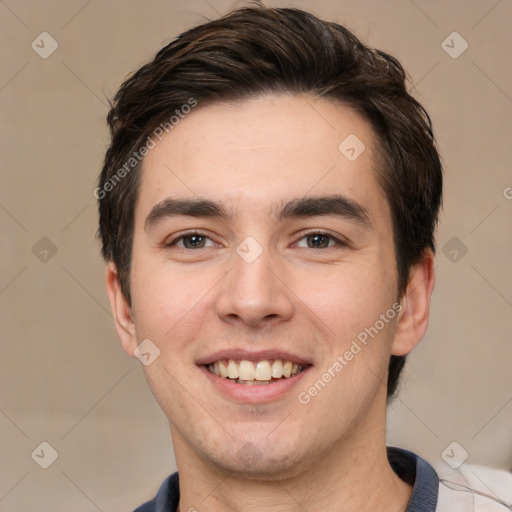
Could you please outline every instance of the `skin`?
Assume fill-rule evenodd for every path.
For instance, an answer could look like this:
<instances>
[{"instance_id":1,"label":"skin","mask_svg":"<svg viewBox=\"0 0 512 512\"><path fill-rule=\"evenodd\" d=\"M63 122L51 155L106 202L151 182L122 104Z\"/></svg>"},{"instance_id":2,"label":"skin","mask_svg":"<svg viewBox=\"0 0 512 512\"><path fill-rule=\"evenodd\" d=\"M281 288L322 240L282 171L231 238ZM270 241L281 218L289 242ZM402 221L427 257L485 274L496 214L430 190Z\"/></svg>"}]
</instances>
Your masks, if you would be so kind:
<instances>
[{"instance_id":1,"label":"skin","mask_svg":"<svg viewBox=\"0 0 512 512\"><path fill-rule=\"evenodd\" d=\"M377 150L369 124L349 108L319 98L272 94L232 104L199 105L145 157L135 217L130 308L121 292L114 264L107 265L106 286L123 348L130 356L143 339L149 339L161 350L160 356L144 370L150 387L169 420L180 478L180 510L249 511L403 510L411 496L411 487L395 476L386 458L385 430L387 366L391 354L400 355L410 352L422 338L428 325L429 303L434 284L433 253L427 249L423 259L411 269L409 285L403 297L397 295L397 276L390 209L375 177L373 155ZM216 390L195 363L213 351L236 347L253 350L278 348L310 359L312 365L291 392L265 403L239 403ZM341 193L364 206L369 213L370 228L346 218L319 216L275 221L276 206L294 198ZM184 217L167 218L146 232L145 219L153 207L165 198L191 198L198 195L221 203L234 214L231 220ZM360 332L371 326L398 300L403 308L307 405L299 403L297 393L308 389L348 348ZM365 143L366 150L352 163L338 149L340 142L352 133ZM195 228L207 232L203 248L186 248L183 241L166 248L166 243ZM249 235L264 249L250 265L236 253L237 246ZM322 249L309 245L315 229L349 241L344 246L329 238ZM249 463L236 454L247 444L258 455Z\"/></svg>"}]
</instances>

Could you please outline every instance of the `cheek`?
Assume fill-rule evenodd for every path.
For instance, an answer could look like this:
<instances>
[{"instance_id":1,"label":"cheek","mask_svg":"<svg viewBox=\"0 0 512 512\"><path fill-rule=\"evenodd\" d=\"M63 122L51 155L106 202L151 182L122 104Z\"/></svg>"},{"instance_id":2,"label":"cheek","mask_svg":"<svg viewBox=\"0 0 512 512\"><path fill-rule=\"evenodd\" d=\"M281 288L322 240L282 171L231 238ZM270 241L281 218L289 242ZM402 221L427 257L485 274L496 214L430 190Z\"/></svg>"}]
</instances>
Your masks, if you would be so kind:
<instances>
[{"instance_id":1,"label":"cheek","mask_svg":"<svg viewBox=\"0 0 512 512\"><path fill-rule=\"evenodd\" d=\"M321 324L327 326L320 369L301 391L311 407L310 413L321 415L327 410L338 419L336 429L350 420L355 424L366 412L378 392L384 392L388 366L397 313L393 308L394 300L392 274L388 277L377 269L373 270L370 266L349 269L347 265L343 270L329 273L329 279L322 280L322 285L310 275L302 280L304 286L301 291L310 310L309 317L314 321L319 318ZM304 295L309 289L309 295Z\"/></svg>"},{"instance_id":2,"label":"cheek","mask_svg":"<svg viewBox=\"0 0 512 512\"><path fill-rule=\"evenodd\" d=\"M171 272L165 266L139 258L132 261L132 286L133 308L137 329L141 336L159 340L163 340L172 328L178 328L181 320L186 319L193 313L194 305L198 305L204 292L198 285L200 281L196 278L186 278L175 271Z\"/></svg>"},{"instance_id":3,"label":"cheek","mask_svg":"<svg viewBox=\"0 0 512 512\"><path fill-rule=\"evenodd\" d=\"M200 334L205 325L215 326L215 298L219 285L226 270L220 266L207 268L199 265L181 266L168 262L156 261L156 258L145 258L140 256L132 262L132 292L134 317L139 341L148 338L158 345L162 353L166 353L170 356L178 354L181 359L188 359L197 347L191 340L201 338Z\"/></svg>"},{"instance_id":4,"label":"cheek","mask_svg":"<svg viewBox=\"0 0 512 512\"><path fill-rule=\"evenodd\" d=\"M385 269L374 263L368 264L372 258L368 258L367 264L357 263L349 263L328 268L320 272L304 272L295 279L294 290L297 296L328 329L329 335L335 337L337 350L355 337L366 328L372 326L392 305L395 298L393 292L394 280L393 273L386 274Z\"/></svg>"}]
</instances>

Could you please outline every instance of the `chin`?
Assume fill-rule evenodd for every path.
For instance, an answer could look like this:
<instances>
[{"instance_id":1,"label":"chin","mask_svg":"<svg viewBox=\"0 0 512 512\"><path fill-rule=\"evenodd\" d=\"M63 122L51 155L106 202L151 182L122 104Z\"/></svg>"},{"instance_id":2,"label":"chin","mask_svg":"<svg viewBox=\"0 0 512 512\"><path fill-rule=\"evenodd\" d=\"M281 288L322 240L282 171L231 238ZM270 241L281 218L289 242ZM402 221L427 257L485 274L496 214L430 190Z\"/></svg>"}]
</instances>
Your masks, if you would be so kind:
<instances>
[{"instance_id":1,"label":"chin","mask_svg":"<svg viewBox=\"0 0 512 512\"><path fill-rule=\"evenodd\" d=\"M308 465L304 462L311 459L301 449L300 453L298 448L290 445L284 445L276 438L276 442L264 442L264 436L260 441L238 440L233 445L232 449L219 451L217 447L208 454L204 453L211 463L220 469L234 474L232 476L257 480L280 479L285 479L302 473Z\"/></svg>"}]
</instances>

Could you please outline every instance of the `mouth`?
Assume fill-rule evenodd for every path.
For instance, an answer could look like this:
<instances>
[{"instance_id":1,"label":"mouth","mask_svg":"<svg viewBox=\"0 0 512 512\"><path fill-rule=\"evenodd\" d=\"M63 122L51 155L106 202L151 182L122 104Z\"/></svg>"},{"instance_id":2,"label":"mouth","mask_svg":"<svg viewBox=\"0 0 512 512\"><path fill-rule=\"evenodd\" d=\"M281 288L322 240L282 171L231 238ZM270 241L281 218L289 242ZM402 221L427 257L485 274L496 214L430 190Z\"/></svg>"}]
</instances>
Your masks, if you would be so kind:
<instances>
[{"instance_id":1,"label":"mouth","mask_svg":"<svg viewBox=\"0 0 512 512\"><path fill-rule=\"evenodd\" d=\"M214 391L233 403L258 404L270 403L275 401L292 400L294 396L294 392L308 373L313 369L313 361L289 352L273 349L254 351L234 348L220 351L198 359L194 362L212 386Z\"/></svg>"},{"instance_id":2,"label":"mouth","mask_svg":"<svg viewBox=\"0 0 512 512\"><path fill-rule=\"evenodd\" d=\"M211 374L236 384L247 385L267 385L276 383L293 377L303 372L307 366L293 361L280 359L264 359L257 361L229 359L220 359L208 364L203 365Z\"/></svg>"},{"instance_id":3,"label":"mouth","mask_svg":"<svg viewBox=\"0 0 512 512\"><path fill-rule=\"evenodd\" d=\"M284 400L293 399L293 392L313 367L313 360L290 352L271 348L254 351L239 348L223 349L212 354L196 359L195 363L209 383L213 386L214 393L219 394L233 403L261 404Z\"/></svg>"}]
</instances>

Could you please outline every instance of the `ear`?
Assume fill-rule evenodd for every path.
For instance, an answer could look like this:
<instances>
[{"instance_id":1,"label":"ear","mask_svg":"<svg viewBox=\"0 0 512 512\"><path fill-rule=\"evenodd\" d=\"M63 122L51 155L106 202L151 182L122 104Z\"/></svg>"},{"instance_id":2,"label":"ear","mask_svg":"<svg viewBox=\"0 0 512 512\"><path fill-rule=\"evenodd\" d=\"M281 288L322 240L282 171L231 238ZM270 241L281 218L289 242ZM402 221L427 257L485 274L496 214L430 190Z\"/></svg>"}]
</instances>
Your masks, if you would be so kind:
<instances>
[{"instance_id":1,"label":"ear","mask_svg":"<svg viewBox=\"0 0 512 512\"><path fill-rule=\"evenodd\" d=\"M131 308L121 290L118 273L114 263L110 262L106 267L105 278L105 283L106 289L114 317L117 332L124 350L129 356L134 357L134 351L137 346L135 326L132 316Z\"/></svg>"},{"instance_id":2,"label":"ear","mask_svg":"<svg viewBox=\"0 0 512 512\"><path fill-rule=\"evenodd\" d=\"M423 337L426 331L428 324L431 297L435 282L434 263L434 255L431 249L426 249L421 260L411 268L410 273L409 282L400 302L402 306L397 321L394 341L392 344L392 354L399 356L404 355L413 350Z\"/></svg>"}]
</instances>

